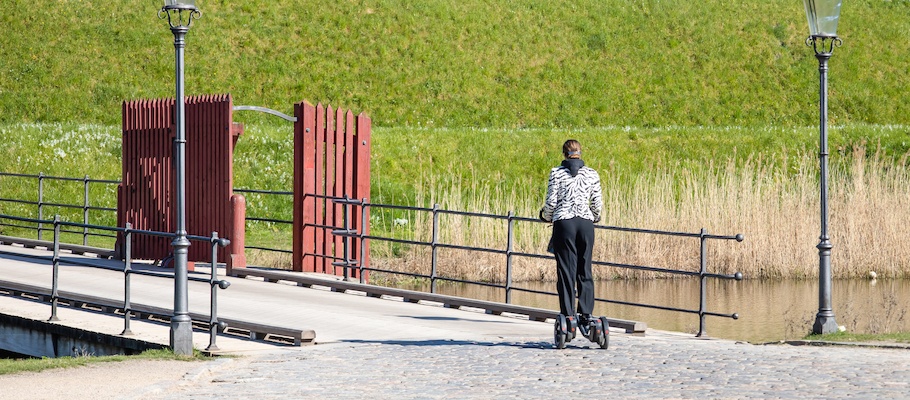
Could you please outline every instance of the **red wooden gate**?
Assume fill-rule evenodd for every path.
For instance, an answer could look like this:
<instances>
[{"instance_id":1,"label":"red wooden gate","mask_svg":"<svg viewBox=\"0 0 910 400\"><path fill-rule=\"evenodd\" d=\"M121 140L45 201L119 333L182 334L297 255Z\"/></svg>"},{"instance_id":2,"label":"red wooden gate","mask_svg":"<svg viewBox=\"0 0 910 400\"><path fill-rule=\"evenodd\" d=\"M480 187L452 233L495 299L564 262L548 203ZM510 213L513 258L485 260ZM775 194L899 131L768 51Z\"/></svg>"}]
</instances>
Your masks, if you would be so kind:
<instances>
[{"instance_id":1,"label":"red wooden gate","mask_svg":"<svg viewBox=\"0 0 910 400\"><path fill-rule=\"evenodd\" d=\"M335 197L370 201L370 170L371 120L363 113L356 117L350 110L326 108L320 104L314 107L304 101L293 106L296 120L294 132L294 217L293 240L293 267L295 271L317 272L339 275L345 274L342 268L331 264L344 259L343 237L332 234L332 230L344 228L344 208L329 199ZM350 229L369 235L369 210L355 206L350 208ZM360 265L368 265L369 255L368 244L352 238L349 253L349 259L358 260ZM348 276L355 278L359 276L355 269Z\"/></svg>"},{"instance_id":2,"label":"red wooden gate","mask_svg":"<svg viewBox=\"0 0 910 400\"><path fill-rule=\"evenodd\" d=\"M232 123L232 99L230 95L186 97L186 221L188 234L208 237L213 231L231 240L231 245L220 250L219 258L226 261L229 269L233 267L245 267L244 242L245 203L242 196L233 194L233 153L236 142L243 131L242 125ZM175 169L173 165L173 141L175 136L174 111L174 99L128 101L123 103L122 181L118 195L118 227L130 222L134 229L167 232L174 232L176 228L176 213L173 202L175 194ZM161 260L172 253L171 239L136 234L132 250L134 258ZM210 261L212 249L198 242L189 248L188 261Z\"/></svg>"}]
</instances>

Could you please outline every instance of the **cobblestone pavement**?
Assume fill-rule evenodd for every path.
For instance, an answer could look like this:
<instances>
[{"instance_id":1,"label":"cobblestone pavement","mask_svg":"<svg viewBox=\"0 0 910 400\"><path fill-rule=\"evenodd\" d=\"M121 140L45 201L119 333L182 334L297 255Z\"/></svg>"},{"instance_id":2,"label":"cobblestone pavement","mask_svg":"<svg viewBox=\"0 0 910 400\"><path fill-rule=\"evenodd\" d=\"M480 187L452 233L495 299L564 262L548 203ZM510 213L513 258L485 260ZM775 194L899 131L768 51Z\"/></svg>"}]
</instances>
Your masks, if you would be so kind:
<instances>
[{"instance_id":1,"label":"cobblestone pavement","mask_svg":"<svg viewBox=\"0 0 910 400\"><path fill-rule=\"evenodd\" d=\"M585 398L910 398L910 354L907 350L824 346L755 345L723 340L705 340L665 332L638 337L613 332L609 350L599 350L582 338L572 341L566 350L553 349L549 338L511 338L475 341L439 340L413 341L352 341L270 352L251 357L218 360L181 383L142 394L137 398L207 398L432 399L453 398L466 399L509 398L530 399Z\"/></svg>"}]
</instances>

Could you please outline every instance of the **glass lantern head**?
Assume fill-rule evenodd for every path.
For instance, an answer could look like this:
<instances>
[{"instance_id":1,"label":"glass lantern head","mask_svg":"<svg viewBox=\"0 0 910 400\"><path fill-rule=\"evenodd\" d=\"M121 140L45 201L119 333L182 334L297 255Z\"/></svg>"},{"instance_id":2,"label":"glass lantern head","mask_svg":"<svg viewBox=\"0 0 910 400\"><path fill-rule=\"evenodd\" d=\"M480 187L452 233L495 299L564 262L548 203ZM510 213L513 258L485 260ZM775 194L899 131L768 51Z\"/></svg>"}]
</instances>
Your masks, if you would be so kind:
<instances>
[{"instance_id":1,"label":"glass lantern head","mask_svg":"<svg viewBox=\"0 0 910 400\"><path fill-rule=\"evenodd\" d=\"M164 4L163 9L168 10L198 10L195 0L164 0Z\"/></svg>"},{"instance_id":2,"label":"glass lantern head","mask_svg":"<svg viewBox=\"0 0 910 400\"><path fill-rule=\"evenodd\" d=\"M837 37L837 28L842 0L804 0L804 4L811 37Z\"/></svg>"}]
</instances>

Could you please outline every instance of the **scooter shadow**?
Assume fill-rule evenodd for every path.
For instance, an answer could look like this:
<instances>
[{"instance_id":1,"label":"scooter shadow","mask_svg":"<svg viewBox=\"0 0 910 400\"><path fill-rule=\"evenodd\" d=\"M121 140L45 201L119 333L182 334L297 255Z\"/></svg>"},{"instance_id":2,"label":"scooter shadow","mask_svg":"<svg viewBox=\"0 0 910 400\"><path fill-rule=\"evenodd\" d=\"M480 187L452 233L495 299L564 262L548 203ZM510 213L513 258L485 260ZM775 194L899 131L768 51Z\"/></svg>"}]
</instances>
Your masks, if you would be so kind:
<instances>
[{"instance_id":1,"label":"scooter shadow","mask_svg":"<svg viewBox=\"0 0 910 400\"><path fill-rule=\"evenodd\" d=\"M343 343L360 344L375 344L405 346L415 346L419 347L428 346L470 346L493 347L508 347L526 349L551 349L556 350L553 342L547 341L513 342L500 342L480 341L458 340L368 340L352 339L342 341ZM576 346L568 345L566 349L584 349L589 347L582 345Z\"/></svg>"}]
</instances>

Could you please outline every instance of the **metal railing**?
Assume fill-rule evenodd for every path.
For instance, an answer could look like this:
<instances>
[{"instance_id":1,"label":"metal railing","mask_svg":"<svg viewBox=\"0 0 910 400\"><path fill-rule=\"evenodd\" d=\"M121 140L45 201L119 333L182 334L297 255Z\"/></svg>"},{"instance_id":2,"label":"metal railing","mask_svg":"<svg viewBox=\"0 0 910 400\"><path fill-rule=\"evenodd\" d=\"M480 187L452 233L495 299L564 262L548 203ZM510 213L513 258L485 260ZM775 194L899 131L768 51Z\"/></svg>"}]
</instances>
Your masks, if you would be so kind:
<instances>
[{"instance_id":1,"label":"metal railing","mask_svg":"<svg viewBox=\"0 0 910 400\"><path fill-rule=\"evenodd\" d=\"M8 203L23 204L36 207L36 217L32 223L37 225L31 226L0 222L0 226L28 229L36 229L38 240L42 240L43 232L54 229L43 226L47 223L44 218L47 208L82 210L82 218L81 231L63 230L63 233L82 234L82 245L88 245L88 236L115 238L115 235L91 232L92 227L97 225L90 225L90 211L96 211L116 213L117 209L109 207L95 206L90 202L90 184L120 185L120 181L112 180L91 179L87 175L82 178L58 177L46 175L42 172L37 175L21 174L0 172L0 178L37 179L36 200L13 199L0 197L0 203ZM82 204L74 204L47 202L45 194L45 185L46 181L73 182L82 182Z\"/></svg>"},{"instance_id":2,"label":"metal railing","mask_svg":"<svg viewBox=\"0 0 910 400\"><path fill-rule=\"evenodd\" d=\"M250 189L233 188L234 193L273 196L288 197L292 208L293 202L293 192L287 191L277 191ZM286 225L289 229L293 225L293 221L271 218L263 216L254 215L246 215L246 222L259 222L282 225ZM288 254L292 254L293 250L282 249L271 247L252 245L249 243L245 243L245 249L252 249L269 252ZM247 210L256 210L252 206L251 199L247 198Z\"/></svg>"},{"instance_id":3,"label":"metal railing","mask_svg":"<svg viewBox=\"0 0 910 400\"><path fill-rule=\"evenodd\" d=\"M503 289L505 293L504 303L511 304L513 291L555 296L558 293L518 287L513 284L513 260L517 257L544 259L554 259L553 255L514 251L515 222L545 223L539 219L515 216L511 211L504 215L448 210L441 209L437 203L432 208L370 203L366 199L332 198L334 202L345 205L344 226L334 230L333 234L344 237L344 260L332 264L346 269L357 268L362 284L365 270L428 279L431 293L436 293L438 280ZM723 313L707 311L707 278L742 281L743 275L739 272L730 275L707 272L707 241L713 239L743 241L743 235L711 235L703 228L697 233L679 232L595 225L595 229L621 232L690 238L699 240L699 271L692 271L594 260L591 264L601 266L695 277L700 278L699 309L691 309L607 299L595 297L595 302L641 307L699 315L699 337L706 335L705 326L705 316L712 316L738 319L738 313ZM362 226L352 229L350 225L350 217L355 206L360 209L362 225L367 223L366 213L369 208L380 208L432 213L432 236L430 242L364 234L366 226ZM362 253L356 259L349 253L351 237L363 240L381 241L418 246L426 246L431 248L429 273L415 273L375 268L356 261L365 259ZM507 224L507 239L505 248L476 247L439 242L440 215L454 215L502 220ZM505 284L444 277L438 274L438 249L452 249L496 254L505 256ZM363 253L365 246L359 246Z\"/></svg>"},{"instance_id":4,"label":"metal railing","mask_svg":"<svg viewBox=\"0 0 910 400\"><path fill-rule=\"evenodd\" d=\"M131 335L130 323L133 310L130 300L132 274L172 279L171 275L148 271L136 270L132 268L131 244L133 235L147 235L174 239L177 234L171 233L132 229L129 223L123 228L99 226L61 221L60 216L56 215L50 220L18 217L0 214L0 221L11 220L19 223L48 224L53 226L53 241L46 243L53 251L52 256L34 256L8 252L0 250L0 253L13 254L17 256L50 261L52 265L52 279L50 292L51 314L49 321L60 321L57 313L58 303L60 299L58 277L61 262L68 264L110 270L122 271L124 275L124 299L122 307L124 317L124 328L120 335ZM61 260L60 253L62 227L68 227L103 230L123 235L123 269L115 269L105 265L88 261L78 261L73 259ZM219 237L216 231L210 237L189 235L187 237L190 241L208 242L212 250L212 266L209 279L189 276L188 281L205 282L210 285L210 313L208 321L210 340L206 351L217 351L216 338L218 331L224 331L227 324L218 320L217 289L227 289L231 283L217 277L217 249L228 245L230 240ZM31 293L35 295L42 295L42 293Z\"/></svg>"},{"instance_id":5,"label":"metal railing","mask_svg":"<svg viewBox=\"0 0 910 400\"><path fill-rule=\"evenodd\" d=\"M440 209L438 203L431 208L372 203L368 201L322 195L310 195L333 201L344 206L343 226L317 226L321 228L332 229L333 234L343 237L343 257L320 254L311 255L331 259L333 265L342 268L345 278L349 277L351 269L358 269L363 283L364 271L371 271L429 279L431 293L437 293L437 282L444 281L503 289L505 304L512 304L512 293L516 291L544 295L556 295L555 292L537 290L515 286L512 281L513 273L512 268L514 257L522 257L553 260L554 255L520 252L514 249L515 222L544 223L535 218L519 217L512 212L502 215ZM699 232L678 232L596 225L595 229L611 231L691 238L699 240L699 271L691 271L594 260L593 265L694 277L700 278L699 308L692 309L631 302L595 297L597 302L694 314L699 315L699 336L705 335L705 316L713 316L738 319L738 314L707 311L707 279L739 280L743 277L741 273L727 274L711 273L707 271L707 240L743 240L743 235L709 235L704 228ZM430 272L422 274L376 268L357 262L368 258L363 254L366 246L360 246L360 254L349 254L353 248L350 238L358 238L364 241L380 241L419 246L431 247ZM490 248L459 245L439 242L440 215L455 215L503 220L507 225L507 242L505 248ZM505 256L506 275L504 284L445 277L438 274L438 249L453 249L496 254ZM429 242L364 234L370 219L364 218L369 208L432 213L432 236ZM73 205L63 205L42 202L43 194L41 181L48 179L85 182L84 204L80 206L86 210L82 226L87 224L87 210L117 211L111 208L89 206L88 183L120 184L116 181L50 177L43 174L31 175L0 173L0 177L5 176L35 178L39 179L38 202L33 202L0 198L0 202L4 201L37 205L39 217L45 206L78 207ZM293 192L234 188L235 193L288 197L293 196ZM291 226L294 221L251 215L246 218L248 222L260 222ZM246 244L246 248L279 253L291 254L292 250ZM350 227L355 206L359 208L361 227ZM83 233L83 239L90 234L87 227L83 227L83 231L70 233ZM43 222L38 222L39 239ZM248 210L256 210L251 204ZM0 226L4 225L0 219Z\"/></svg>"},{"instance_id":6,"label":"metal railing","mask_svg":"<svg viewBox=\"0 0 910 400\"><path fill-rule=\"evenodd\" d=\"M116 180L91 179L87 175L83 178L61 177L47 175L42 172L36 175L0 172L0 183L4 178L11 179L35 180L35 200L27 200L3 197L0 191L0 203L22 204L27 206L34 207L34 219L43 221L49 208L81 210L82 231L77 231L64 229L60 232L82 235L82 244L87 246L89 237L103 237L115 240L115 235L90 231L90 218L97 218L97 214L89 214L93 212L100 212L111 213L111 220L116 220L116 208L93 205L90 188L90 184L119 185L120 181ZM46 190L46 182L59 182L71 183L82 182L82 204L47 201ZM26 226L22 223L11 223L0 220L0 226L5 226L35 231L39 240L43 239L43 233L52 229L45 226L46 222L36 222ZM288 197L293 196L293 192L234 188L235 193ZM291 226L294 221L271 218L266 216L248 215L245 220L249 222L260 222ZM291 250L265 246L247 245L244 248L280 253L291 254Z\"/></svg>"}]
</instances>

